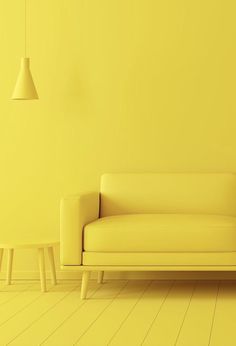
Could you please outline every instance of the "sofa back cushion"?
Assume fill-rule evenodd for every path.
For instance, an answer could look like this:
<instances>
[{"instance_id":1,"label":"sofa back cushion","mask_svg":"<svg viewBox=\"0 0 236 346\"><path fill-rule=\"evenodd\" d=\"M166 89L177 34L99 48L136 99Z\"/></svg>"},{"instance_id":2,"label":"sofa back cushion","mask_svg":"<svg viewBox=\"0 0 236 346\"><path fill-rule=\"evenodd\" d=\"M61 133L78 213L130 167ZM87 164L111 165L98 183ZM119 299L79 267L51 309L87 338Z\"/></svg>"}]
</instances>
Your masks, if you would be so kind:
<instances>
[{"instance_id":1,"label":"sofa back cushion","mask_svg":"<svg viewBox=\"0 0 236 346\"><path fill-rule=\"evenodd\" d=\"M236 175L232 174L210 173L139 173L135 174L104 174L101 179L101 204L100 217L123 214L156 213L177 213L200 214L236 215Z\"/></svg>"}]
</instances>

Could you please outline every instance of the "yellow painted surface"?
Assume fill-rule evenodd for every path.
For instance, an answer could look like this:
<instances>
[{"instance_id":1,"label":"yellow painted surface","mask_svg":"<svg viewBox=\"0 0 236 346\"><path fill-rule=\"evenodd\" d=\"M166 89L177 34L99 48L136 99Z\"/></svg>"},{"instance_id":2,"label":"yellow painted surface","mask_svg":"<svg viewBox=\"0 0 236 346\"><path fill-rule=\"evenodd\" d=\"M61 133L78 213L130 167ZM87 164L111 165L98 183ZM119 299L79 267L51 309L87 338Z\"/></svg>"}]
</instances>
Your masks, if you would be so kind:
<instances>
[{"instance_id":1,"label":"yellow painted surface","mask_svg":"<svg viewBox=\"0 0 236 346\"><path fill-rule=\"evenodd\" d=\"M121 215L101 218L85 226L84 231L84 250L85 254L88 252L108 253L119 252L123 253L158 252L164 253L169 252L236 252L236 237L235 233L236 225L236 217L224 217L217 215L170 214L133 214L131 215Z\"/></svg>"},{"instance_id":2,"label":"yellow painted surface","mask_svg":"<svg viewBox=\"0 0 236 346\"><path fill-rule=\"evenodd\" d=\"M29 58L23 57L25 58L21 58L21 65L19 74L16 83L14 91L12 97L12 99L17 100L29 100L38 99L37 91L36 90L31 73L30 68L30 62Z\"/></svg>"},{"instance_id":3,"label":"yellow painted surface","mask_svg":"<svg viewBox=\"0 0 236 346\"><path fill-rule=\"evenodd\" d=\"M223 173L173 172L156 173L107 173L102 175L100 189L101 194L100 213L101 217L129 214L161 213L166 214L207 214L235 216L236 175L232 173L227 174ZM162 218L167 216L158 216Z\"/></svg>"},{"instance_id":4,"label":"yellow painted surface","mask_svg":"<svg viewBox=\"0 0 236 346\"><path fill-rule=\"evenodd\" d=\"M83 237L83 229L86 224L91 222L95 220L99 217L99 192L95 193L86 193L78 196L74 196L66 198L61 199L60 208L60 264L65 262L72 265L76 264L80 265L82 261Z\"/></svg>"},{"instance_id":5,"label":"yellow painted surface","mask_svg":"<svg viewBox=\"0 0 236 346\"><path fill-rule=\"evenodd\" d=\"M1 209L0 218L1 232L11 232L12 236L23 231L59 236L59 200L61 196L84 190L98 190L100 175L105 172L204 171L235 171L236 138L235 133L236 123L235 110L236 50L234 42L236 37L235 2L222 0L179 1L133 0L50 0L29 0L29 55L31 59L31 69L40 99L36 101L10 101L19 68L19 61L24 49L23 32L24 7L22 0L15 0L14 5L9 1L2 1L0 13L1 51L0 76L0 203ZM18 255L15 269L34 271L37 267L37 261L30 261L27 252L23 250Z\"/></svg>"},{"instance_id":6,"label":"yellow painted surface","mask_svg":"<svg viewBox=\"0 0 236 346\"><path fill-rule=\"evenodd\" d=\"M235 324L236 310L236 282L178 281L127 280L105 280L104 284L98 284L91 279L89 286L88 299L84 301L79 299L80 281L62 281L55 287L51 286L47 294L43 294L38 291L37 283L31 283L19 282L7 289L2 287L0 298L0 345L29 346L35 345L66 346L78 345L93 346L122 346L127 344L133 346L145 345L178 346L234 346L236 342Z\"/></svg>"},{"instance_id":7,"label":"yellow painted surface","mask_svg":"<svg viewBox=\"0 0 236 346\"><path fill-rule=\"evenodd\" d=\"M102 176L100 204L96 194L82 194L62 199L60 211L61 219L60 229L61 245L61 268L68 270L83 270L81 298L85 300L90 271L118 271L123 269L133 271L189 271L235 271L235 228L235 174L207 173L185 173L139 174L107 174ZM98 218L98 208L102 217Z\"/></svg>"}]
</instances>

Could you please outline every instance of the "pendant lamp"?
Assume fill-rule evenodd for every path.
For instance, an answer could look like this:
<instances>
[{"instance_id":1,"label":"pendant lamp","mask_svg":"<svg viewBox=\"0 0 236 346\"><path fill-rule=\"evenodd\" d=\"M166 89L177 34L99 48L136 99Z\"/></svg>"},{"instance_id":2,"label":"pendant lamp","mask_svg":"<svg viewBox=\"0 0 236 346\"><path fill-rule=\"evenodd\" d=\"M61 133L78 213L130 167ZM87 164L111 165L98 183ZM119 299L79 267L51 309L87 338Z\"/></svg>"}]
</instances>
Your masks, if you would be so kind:
<instances>
[{"instance_id":1,"label":"pendant lamp","mask_svg":"<svg viewBox=\"0 0 236 346\"><path fill-rule=\"evenodd\" d=\"M38 99L38 95L34 84L30 69L30 59L27 55L27 33L26 16L27 12L26 3L27 0L25 0L25 24L24 22L25 28L25 56L21 58L21 62L19 74L16 83L15 88L12 95L12 99L15 100L29 100Z\"/></svg>"}]
</instances>

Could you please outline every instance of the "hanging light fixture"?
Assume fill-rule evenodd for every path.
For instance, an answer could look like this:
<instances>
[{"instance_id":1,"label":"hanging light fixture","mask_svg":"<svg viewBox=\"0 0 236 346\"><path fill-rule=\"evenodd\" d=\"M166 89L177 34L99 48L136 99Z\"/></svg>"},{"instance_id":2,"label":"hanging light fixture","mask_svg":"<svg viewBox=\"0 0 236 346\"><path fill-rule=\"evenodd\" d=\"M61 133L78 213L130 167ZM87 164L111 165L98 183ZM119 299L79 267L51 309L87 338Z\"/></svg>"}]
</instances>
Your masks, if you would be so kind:
<instances>
[{"instance_id":1,"label":"hanging light fixture","mask_svg":"<svg viewBox=\"0 0 236 346\"><path fill-rule=\"evenodd\" d=\"M27 55L27 26L26 17L27 19L26 13L27 15L26 9L27 11L26 2L28 0L25 0L25 24L24 22L25 30L25 56L21 58L21 63L20 70L16 83L14 91L12 95L12 99L15 100L29 100L38 99L38 95L34 84L30 69L30 59Z\"/></svg>"}]
</instances>

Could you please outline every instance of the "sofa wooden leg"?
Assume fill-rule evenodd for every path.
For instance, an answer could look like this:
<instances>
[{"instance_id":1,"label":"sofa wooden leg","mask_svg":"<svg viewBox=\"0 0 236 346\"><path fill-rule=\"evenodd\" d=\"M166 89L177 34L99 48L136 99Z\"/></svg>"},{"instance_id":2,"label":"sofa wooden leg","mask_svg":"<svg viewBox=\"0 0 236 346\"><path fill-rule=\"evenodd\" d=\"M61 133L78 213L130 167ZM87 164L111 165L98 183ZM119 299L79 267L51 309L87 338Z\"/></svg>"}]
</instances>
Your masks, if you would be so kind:
<instances>
[{"instance_id":1,"label":"sofa wooden leg","mask_svg":"<svg viewBox=\"0 0 236 346\"><path fill-rule=\"evenodd\" d=\"M81 293L81 299L86 299L88 285L90 273L89 271L84 271L82 275Z\"/></svg>"},{"instance_id":2,"label":"sofa wooden leg","mask_svg":"<svg viewBox=\"0 0 236 346\"><path fill-rule=\"evenodd\" d=\"M13 259L14 249L8 249L7 267L7 274L6 283L7 285L11 285L12 273L12 267Z\"/></svg>"},{"instance_id":3,"label":"sofa wooden leg","mask_svg":"<svg viewBox=\"0 0 236 346\"><path fill-rule=\"evenodd\" d=\"M100 271L98 272L97 281L100 285L101 284L103 283L104 271Z\"/></svg>"}]
</instances>

